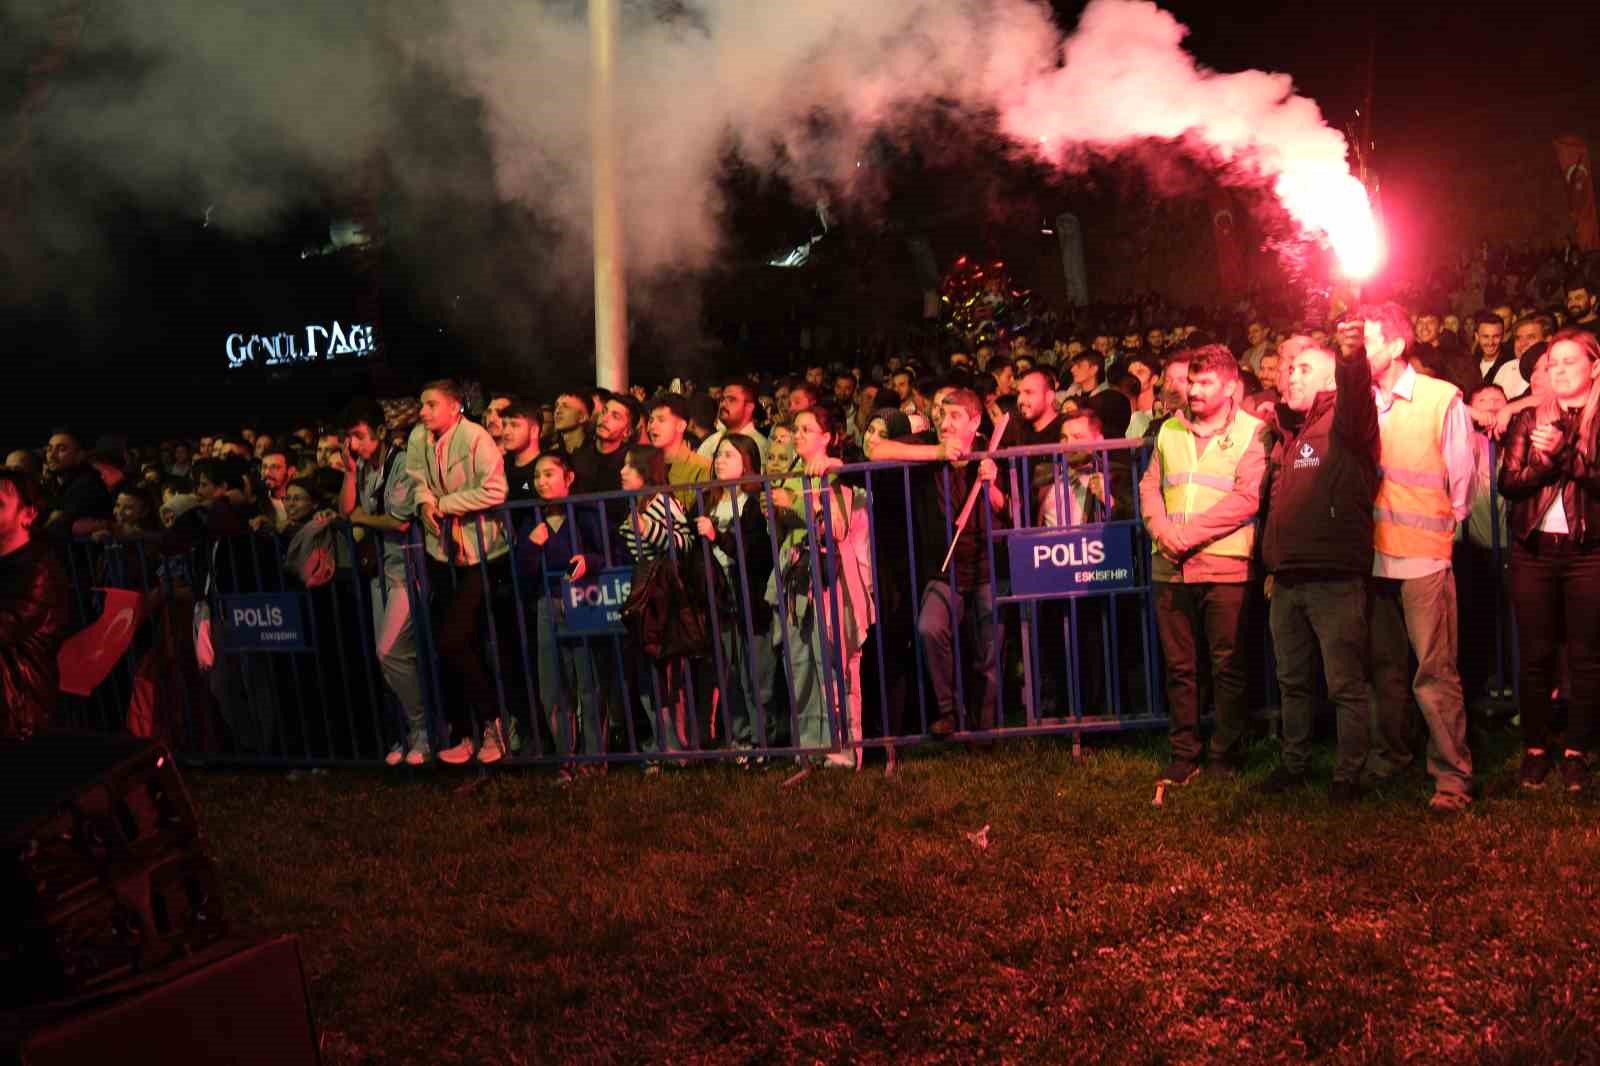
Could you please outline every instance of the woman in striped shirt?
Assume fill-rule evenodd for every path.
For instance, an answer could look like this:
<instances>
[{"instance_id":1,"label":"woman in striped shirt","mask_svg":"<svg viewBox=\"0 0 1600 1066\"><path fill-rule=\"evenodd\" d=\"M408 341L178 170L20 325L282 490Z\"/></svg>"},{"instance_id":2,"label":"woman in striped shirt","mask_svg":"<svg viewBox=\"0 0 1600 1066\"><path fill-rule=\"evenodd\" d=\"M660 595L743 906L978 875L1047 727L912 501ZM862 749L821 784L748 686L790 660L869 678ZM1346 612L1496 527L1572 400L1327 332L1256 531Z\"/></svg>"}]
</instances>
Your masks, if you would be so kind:
<instances>
[{"instance_id":1,"label":"woman in striped shirt","mask_svg":"<svg viewBox=\"0 0 1600 1066\"><path fill-rule=\"evenodd\" d=\"M635 581L639 579L639 566L666 557L685 559L693 541L685 512L668 488L667 465L663 451L651 445L629 446L620 475L621 489L640 494L629 501L630 509L618 532L625 559L635 565ZM681 659L652 663L650 671L639 669L648 660L639 647L629 646L624 663L629 690L643 703L650 732L647 750L662 752L684 751L694 746L682 688L687 663Z\"/></svg>"}]
</instances>

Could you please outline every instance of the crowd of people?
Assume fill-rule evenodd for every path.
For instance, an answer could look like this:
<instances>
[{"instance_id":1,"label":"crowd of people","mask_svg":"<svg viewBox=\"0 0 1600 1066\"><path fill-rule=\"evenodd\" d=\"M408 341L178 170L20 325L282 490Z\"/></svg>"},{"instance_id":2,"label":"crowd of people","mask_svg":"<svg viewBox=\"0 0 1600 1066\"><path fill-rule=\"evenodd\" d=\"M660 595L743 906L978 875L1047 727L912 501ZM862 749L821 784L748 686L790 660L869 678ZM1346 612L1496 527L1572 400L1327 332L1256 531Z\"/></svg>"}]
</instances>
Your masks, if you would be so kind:
<instances>
[{"instance_id":1,"label":"crowd of people","mask_svg":"<svg viewBox=\"0 0 1600 1066\"><path fill-rule=\"evenodd\" d=\"M355 670L328 633L367 633L383 687L375 696L313 694L265 656L196 654L196 640L164 640L165 653L215 725L205 742L239 753L361 754L354 729L341 741L327 711L370 720L389 764L494 762L529 745L564 755L647 754L652 772L704 748L817 750L816 764L859 768L867 736L995 734L1021 624L1060 629L1060 605L1004 612L1005 571L991 544L1000 529L1140 520L1149 539L1154 626L1164 660L1172 755L1163 784L1237 773L1248 738L1249 615L1265 599L1281 700L1281 758L1258 788L1278 793L1307 784L1314 711L1324 697L1335 713L1337 748L1329 799L1337 804L1425 764L1441 812L1470 805L1475 782L1466 706L1505 687L1493 670L1493 592L1506 579L1517 622L1523 785L1583 788L1589 777L1600 659L1587 583L1600 581L1597 426L1600 356L1595 292L1574 280L1561 307L1492 306L1466 318L1392 303L1350 310L1335 323L1184 322L893 356L872 365L809 365L800 374L531 397L434 380L409 399L355 402L332 421L279 428L260 425L143 447L66 428L7 455L0 481L0 676L12 735L50 726L56 708L54 649L81 618L64 575L76 547L129 545L116 579L148 594L150 617L184 606L170 632L199 634L194 604L292 583L322 618L317 670ZM568 631L562 590L621 567L631 571L623 638L611 642ZM1066 706L1065 685L1044 668L1029 704ZM1104 708L1127 678L1087 677L1084 698ZM1121 610L1085 600L1074 639L1094 644L1093 611ZM1122 646L1084 655L1085 662L1128 657ZM1208 744L1201 736L1203 702L1216 711ZM970 500L979 505L963 536L956 520ZM925 687L933 708L921 722L913 711ZM1052 445L997 460L988 451ZM1415 744L1416 709L1427 729L1424 751ZM426 694L436 673L440 724Z\"/></svg>"}]
</instances>

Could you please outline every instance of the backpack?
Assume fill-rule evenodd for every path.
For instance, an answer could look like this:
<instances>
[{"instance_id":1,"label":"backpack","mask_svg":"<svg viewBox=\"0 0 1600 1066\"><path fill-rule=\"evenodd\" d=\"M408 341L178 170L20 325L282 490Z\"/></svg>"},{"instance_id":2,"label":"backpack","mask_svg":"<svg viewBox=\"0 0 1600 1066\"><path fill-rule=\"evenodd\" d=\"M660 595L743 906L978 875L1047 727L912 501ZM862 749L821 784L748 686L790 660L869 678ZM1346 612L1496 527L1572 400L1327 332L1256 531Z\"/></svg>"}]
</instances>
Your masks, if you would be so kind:
<instances>
[{"instance_id":1,"label":"backpack","mask_svg":"<svg viewBox=\"0 0 1600 1066\"><path fill-rule=\"evenodd\" d=\"M637 565L634 571L630 593L621 613L622 621L632 641L648 657L657 661L680 657L707 659L712 655L712 644L703 590L695 597L673 559L662 557Z\"/></svg>"}]
</instances>

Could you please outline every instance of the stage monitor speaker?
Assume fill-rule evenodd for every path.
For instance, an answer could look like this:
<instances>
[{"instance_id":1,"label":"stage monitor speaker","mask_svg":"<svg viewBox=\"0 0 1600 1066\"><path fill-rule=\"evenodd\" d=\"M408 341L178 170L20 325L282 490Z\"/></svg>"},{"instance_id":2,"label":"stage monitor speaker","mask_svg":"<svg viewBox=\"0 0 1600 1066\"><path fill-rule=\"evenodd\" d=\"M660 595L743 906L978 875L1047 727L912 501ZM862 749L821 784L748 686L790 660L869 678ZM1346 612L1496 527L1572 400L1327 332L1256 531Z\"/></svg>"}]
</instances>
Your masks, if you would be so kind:
<instances>
[{"instance_id":1,"label":"stage monitor speaker","mask_svg":"<svg viewBox=\"0 0 1600 1066\"><path fill-rule=\"evenodd\" d=\"M182 961L69 1004L53 1004L6 1017L0 1062L22 1066L61 1066L138 1061L173 1066L315 1066L321 1061L296 937L282 936L268 939L225 941Z\"/></svg>"},{"instance_id":2,"label":"stage monitor speaker","mask_svg":"<svg viewBox=\"0 0 1600 1066\"><path fill-rule=\"evenodd\" d=\"M197 817L171 754L161 745L140 739L89 734L44 734L27 741L0 743L0 779L8 783L0 797L0 990L0 1006L14 1006L81 993L163 963L219 939L225 932L218 881L204 848Z\"/></svg>"}]
</instances>

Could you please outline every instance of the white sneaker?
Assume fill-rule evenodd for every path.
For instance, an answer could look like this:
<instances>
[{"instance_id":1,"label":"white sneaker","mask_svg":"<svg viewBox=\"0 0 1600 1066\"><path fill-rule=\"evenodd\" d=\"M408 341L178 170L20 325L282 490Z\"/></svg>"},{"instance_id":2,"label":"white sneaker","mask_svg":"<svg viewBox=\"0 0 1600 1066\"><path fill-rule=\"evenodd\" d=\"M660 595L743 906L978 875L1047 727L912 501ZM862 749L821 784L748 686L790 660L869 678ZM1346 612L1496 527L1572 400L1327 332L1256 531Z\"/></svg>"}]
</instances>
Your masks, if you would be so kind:
<instances>
[{"instance_id":1,"label":"white sneaker","mask_svg":"<svg viewBox=\"0 0 1600 1066\"><path fill-rule=\"evenodd\" d=\"M504 748L502 742L502 728L498 722L493 722L485 727L482 744L477 753L477 760L483 764L491 764L496 763L504 757Z\"/></svg>"},{"instance_id":2,"label":"white sneaker","mask_svg":"<svg viewBox=\"0 0 1600 1066\"><path fill-rule=\"evenodd\" d=\"M399 765L403 762L404 754L401 745L395 744L389 751L385 757L385 762L387 766L394 767Z\"/></svg>"},{"instance_id":3,"label":"white sneaker","mask_svg":"<svg viewBox=\"0 0 1600 1066\"><path fill-rule=\"evenodd\" d=\"M405 764L412 767L421 766L425 764L431 760L431 752L426 749L414 748L406 753L404 760Z\"/></svg>"},{"instance_id":4,"label":"white sneaker","mask_svg":"<svg viewBox=\"0 0 1600 1066\"><path fill-rule=\"evenodd\" d=\"M445 749L438 753L438 757L441 761L451 765L461 765L471 760L476 749L473 741L469 738L464 738L454 746Z\"/></svg>"}]
</instances>

